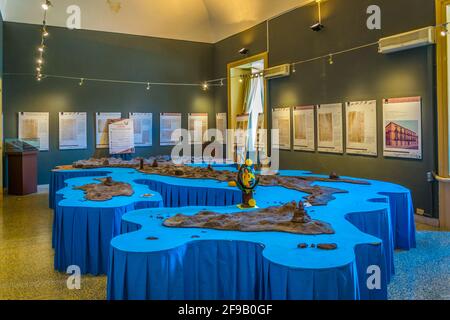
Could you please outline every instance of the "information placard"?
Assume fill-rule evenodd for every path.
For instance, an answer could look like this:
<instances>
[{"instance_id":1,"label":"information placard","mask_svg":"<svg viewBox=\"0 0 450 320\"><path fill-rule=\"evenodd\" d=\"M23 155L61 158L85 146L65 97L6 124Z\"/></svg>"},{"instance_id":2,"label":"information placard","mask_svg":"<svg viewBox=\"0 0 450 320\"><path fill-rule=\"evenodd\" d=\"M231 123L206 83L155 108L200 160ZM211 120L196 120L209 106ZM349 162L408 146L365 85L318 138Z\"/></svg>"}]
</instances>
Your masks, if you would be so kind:
<instances>
[{"instance_id":1,"label":"information placard","mask_svg":"<svg viewBox=\"0 0 450 320\"><path fill-rule=\"evenodd\" d=\"M109 133L108 126L111 120L119 120L122 118L121 113L105 113L101 112L96 114L96 149L105 149L109 148Z\"/></svg>"},{"instance_id":2,"label":"information placard","mask_svg":"<svg viewBox=\"0 0 450 320\"><path fill-rule=\"evenodd\" d=\"M153 140L152 132L153 126L153 113L130 113L129 116L130 119L133 120L134 132L134 141L135 147L148 147L152 146Z\"/></svg>"},{"instance_id":3,"label":"information placard","mask_svg":"<svg viewBox=\"0 0 450 320\"><path fill-rule=\"evenodd\" d=\"M291 108L273 108L272 111L272 129L279 130L279 145L272 146L281 150L291 150Z\"/></svg>"},{"instance_id":4,"label":"information placard","mask_svg":"<svg viewBox=\"0 0 450 320\"><path fill-rule=\"evenodd\" d=\"M135 152L134 137L134 121L131 119L123 119L121 120L113 120L110 122L108 127L109 131L109 149L111 155L120 154L129 154Z\"/></svg>"},{"instance_id":5,"label":"information placard","mask_svg":"<svg viewBox=\"0 0 450 320\"><path fill-rule=\"evenodd\" d=\"M205 134L208 129L208 113L188 113L188 128L190 140L190 144L203 144L206 140Z\"/></svg>"},{"instance_id":6,"label":"information placard","mask_svg":"<svg viewBox=\"0 0 450 320\"><path fill-rule=\"evenodd\" d=\"M326 153L334 153L343 154L343 136L342 113L342 103L337 103L335 104L326 104L318 106L317 109L316 119L318 127L318 151Z\"/></svg>"},{"instance_id":7,"label":"information placard","mask_svg":"<svg viewBox=\"0 0 450 320\"><path fill-rule=\"evenodd\" d=\"M18 119L18 138L20 139L34 141L39 144L39 151L49 151L49 112L20 112Z\"/></svg>"},{"instance_id":8,"label":"information placard","mask_svg":"<svg viewBox=\"0 0 450 320\"><path fill-rule=\"evenodd\" d=\"M369 101L347 102L346 104L346 153L350 154L376 156L378 155L377 146L377 107L376 100Z\"/></svg>"},{"instance_id":9,"label":"information placard","mask_svg":"<svg viewBox=\"0 0 450 320\"><path fill-rule=\"evenodd\" d=\"M421 109L421 97L411 97L407 98L385 99L383 103L384 145L384 156L391 157L417 159L422 159L422 132Z\"/></svg>"},{"instance_id":10,"label":"information placard","mask_svg":"<svg viewBox=\"0 0 450 320\"><path fill-rule=\"evenodd\" d=\"M181 129L182 115L181 113L160 113L160 146L171 146L175 145L180 141L180 137L174 137L172 140L172 135L176 130Z\"/></svg>"},{"instance_id":11,"label":"information placard","mask_svg":"<svg viewBox=\"0 0 450 320\"><path fill-rule=\"evenodd\" d=\"M314 114L315 106L311 105L312 106L302 106L294 107L293 113L294 141L294 150L303 151L315 151L315 119Z\"/></svg>"},{"instance_id":12,"label":"information placard","mask_svg":"<svg viewBox=\"0 0 450 320\"><path fill-rule=\"evenodd\" d=\"M227 113L217 113L216 116L216 129L221 132L222 136L221 139L217 139L218 142L223 143L225 142L227 138L226 134L227 128Z\"/></svg>"},{"instance_id":13,"label":"information placard","mask_svg":"<svg viewBox=\"0 0 450 320\"><path fill-rule=\"evenodd\" d=\"M59 150L78 150L87 149L87 112L59 112Z\"/></svg>"}]
</instances>

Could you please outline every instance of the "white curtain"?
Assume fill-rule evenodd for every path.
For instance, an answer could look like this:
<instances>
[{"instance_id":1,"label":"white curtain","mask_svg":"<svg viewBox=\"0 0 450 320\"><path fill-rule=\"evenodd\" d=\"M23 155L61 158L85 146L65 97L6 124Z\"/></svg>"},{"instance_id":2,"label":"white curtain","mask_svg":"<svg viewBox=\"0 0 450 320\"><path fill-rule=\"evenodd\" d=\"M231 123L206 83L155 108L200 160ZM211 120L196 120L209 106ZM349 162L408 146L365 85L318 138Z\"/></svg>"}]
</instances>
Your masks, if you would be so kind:
<instances>
[{"instance_id":1,"label":"white curtain","mask_svg":"<svg viewBox=\"0 0 450 320\"><path fill-rule=\"evenodd\" d=\"M254 77L256 78L251 78L246 97L244 104L245 109L245 113L249 114L249 127L247 139L248 152L254 152L257 138L258 120L259 114L264 112L264 81L263 77Z\"/></svg>"}]
</instances>

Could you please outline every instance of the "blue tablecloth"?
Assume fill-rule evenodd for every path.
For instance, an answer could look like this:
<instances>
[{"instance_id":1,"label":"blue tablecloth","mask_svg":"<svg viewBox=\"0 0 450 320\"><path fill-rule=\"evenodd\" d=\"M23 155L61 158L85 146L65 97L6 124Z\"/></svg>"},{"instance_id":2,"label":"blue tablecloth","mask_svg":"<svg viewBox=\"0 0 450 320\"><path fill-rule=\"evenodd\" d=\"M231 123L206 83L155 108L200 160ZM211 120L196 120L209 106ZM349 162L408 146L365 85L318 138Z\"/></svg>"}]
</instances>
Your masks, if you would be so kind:
<instances>
[{"instance_id":1,"label":"blue tablecloth","mask_svg":"<svg viewBox=\"0 0 450 320\"><path fill-rule=\"evenodd\" d=\"M270 276L270 272L258 273L258 280L264 283L256 289L265 293L258 293L258 297L266 298L283 297L289 299L296 299L308 297L329 299L384 299L386 295L386 286L394 272L393 259L394 235L396 231L397 244L412 247L416 244L411 196L408 190L400 186L384 182L370 181L371 185L367 186L336 182L316 182L315 184L347 190L348 194L336 194L336 199L323 207L312 207L311 215L319 215L321 220L337 217L336 225L345 224L348 229L335 239L343 243L353 259L341 264L319 268L315 265L295 267L276 262L270 259L259 264L258 250L242 246L242 242L251 247L260 246L261 242L248 243L248 239L233 236L232 242L236 242L234 252L217 253L223 261L232 261L240 256L239 250L248 252L251 260L251 252L255 252L256 265L278 271ZM142 174L132 169L107 169L114 180L130 182L138 187L147 188L160 193L161 199L166 207L201 206L231 206L241 201L240 192L224 183L213 180L191 179ZM133 239L134 235L143 236L140 232L115 238L112 243L111 268L108 290L110 299L165 299L149 289L154 284L143 281L149 277L155 280L154 268L141 268L149 274L130 274L136 259L155 259L150 265L160 265L163 251L146 246L140 247L141 238ZM294 200L299 200L306 194L276 186L274 187L259 187L256 196L259 206L279 205ZM194 260L187 259L191 250L198 251L198 240L165 250L169 258L179 257L177 261L187 270L195 270L190 265ZM58 202L61 206L69 208L74 202L76 207L83 207L83 201L72 196L71 186L86 183L85 178L65 180L67 187L59 192L59 197L63 196L68 199ZM375 264L381 267L383 289L379 291L368 290L365 285L367 266ZM333 296L332 292L327 293L324 286L311 290L303 288L305 270L311 271L309 277L317 278L316 282L327 277L334 280L323 280L330 285L339 288L337 296ZM278 282L273 279L295 279L286 284L303 283L301 292L286 288L268 291L267 286L274 289ZM162 209L169 213L195 213L196 208ZM57 211L57 216L68 217L68 221L77 215L78 209L72 212L67 208L66 213ZM84 270L90 273L104 273L107 267L93 268L87 266ZM208 239L214 242L217 247L228 251L222 238ZM126 277L130 277L149 285L144 288L134 290L131 286L140 286ZM118 198L111 202L111 208L123 208L123 199ZM305 172L283 171L281 175L305 175ZM197 257L207 261L207 250L202 249ZM225 289L220 294L241 299ZM242 297L248 297L257 293L242 291ZM182 290L175 293L168 292L163 294L172 295L177 298ZM56 250L57 255L65 259L66 253ZM138 216L149 217L150 211L145 213L139 212ZM193 290L204 294L205 286ZM58 225L58 229L70 235L70 232ZM219 299L221 296L206 296L205 298ZM214 209L219 210L230 211L230 207ZM87 265L81 258L77 258L77 262ZM118 226L115 221L114 232L118 233ZM324 277L324 269L332 271ZM364 241L355 241L363 234ZM134 214L132 219L125 218L125 222L129 220L134 223ZM185 281L194 281L186 275ZM174 285L158 283L163 287ZM61 270L68 264L61 263ZM157 220L157 226L161 226L161 220ZM332 261L321 257L320 261ZM193 291L183 297L189 298ZM267 246L262 257L267 255ZM244 274L251 271L239 270ZM256 271L250 265L248 270ZM372 237L369 243L366 237ZM69 247L65 243L64 251ZM350 242L352 250L348 250ZM180 253L184 245L185 251ZM182 281L178 278L172 281ZM286 278L278 278L282 275ZM338 284L342 280L344 284Z\"/></svg>"},{"instance_id":2,"label":"blue tablecloth","mask_svg":"<svg viewBox=\"0 0 450 320\"><path fill-rule=\"evenodd\" d=\"M224 208L188 208L141 210L124 215L122 229L123 235L112 239L111 267L108 276L108 299L117 300L144 300L225 299L240 300L283 299L281 300L336 299L352 300L357 299L387 299L388 270L383 243L380 239L361 232L350 223L343 221L340 214L327 216L325 220L332 223L336 230L336 235L307 236L275 232L250 233L230 231L220 231L204 229L175 229L162 227L159 216L168 217L178 213L193 214L203 209L211 209L225 213L236 211L236 207ZM360 214L362 221L366 217L365 225L389 221L386 208L381 205L372 205L372 212ZM366 285L367 277L367 268L372 265L380 266L381 273L381 290L369 290ZM310 244L333 242L338 243L338 249L334 251L323 251L314 248L298 249L297 245L304 242ZM310 213L316 218L325 218L324 213ZM146 240L150 237L155 237L160 240Z\"/></svg>"},{"instance_id":3,"label":"blue tablecloth","mask_svg":"<svg viewBox=\"0 0 450 320\"><path fill-rule=\"evenodd\" d=\"M85 169L85 170L80 169L78 170L52 170L51 173L49 188L49 208L55 209L56 205L56 192L66 187L64 181L68 180L68 179L81 177L106 176L110 172L106 169L100 170L95 169L89 170Z\"/></svg>"},{"instance_id":4,"label":"blue tablecloth","mask_svg":"<svg viewBox=\"0 0 450 320\"><path fill-rule=\"evenodd\" d=\"M73 190L73 186L79 186L94 182L92 178L77 178L66 180L67 187L59 191L56 197L63 200L58 201L55 211L53 231L53 242L55 250L54 266L57 271L66 272L68 266L75 265L80 267L82 274L87 274L97 275L106 274L108 269L110 244L112 238L120 234L121 218L126 212L146 208L162 207L163 203L160 195L153 192L143 185L133 184L135 194L131 197L116 197L111 200L103 202L86 201L82 190ZM153 193L153 198L142 198L142 194Z\"/></svg>"}]
</instances>

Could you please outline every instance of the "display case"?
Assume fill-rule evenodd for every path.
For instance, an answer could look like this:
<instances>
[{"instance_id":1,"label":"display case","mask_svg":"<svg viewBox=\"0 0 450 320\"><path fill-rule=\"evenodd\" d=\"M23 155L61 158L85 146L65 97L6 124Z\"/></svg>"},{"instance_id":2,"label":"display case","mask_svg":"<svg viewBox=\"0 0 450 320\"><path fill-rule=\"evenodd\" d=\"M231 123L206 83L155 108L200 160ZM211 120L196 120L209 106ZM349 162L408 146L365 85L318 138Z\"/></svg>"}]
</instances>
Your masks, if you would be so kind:
<instances>
[{"instance_id":1,"label":"display case","mask_svg":"<svg viewBox=\"0 0 450 320\"><path fill-rule=\"evenodd\" d=\"M10 139L5 139L5 153L7 157L8 177L8 194L13 195L25 195L35 193L37 192L37 156L39 152L39 145L38 141L32 140Z\"/></svg>"}]
</instances>

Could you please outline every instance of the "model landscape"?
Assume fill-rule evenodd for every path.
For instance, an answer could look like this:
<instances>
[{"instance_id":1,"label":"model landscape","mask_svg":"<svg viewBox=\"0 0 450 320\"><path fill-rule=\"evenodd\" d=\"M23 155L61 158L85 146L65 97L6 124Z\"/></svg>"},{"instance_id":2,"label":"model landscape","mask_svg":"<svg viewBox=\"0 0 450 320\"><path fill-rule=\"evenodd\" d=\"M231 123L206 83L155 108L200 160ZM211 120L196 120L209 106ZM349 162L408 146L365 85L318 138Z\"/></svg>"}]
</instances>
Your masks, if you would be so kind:
<instances>
[{"instance_id":1,"label":"model landscape","mask_svg":"<svg viewBox=\"0 0 450 320\"><path fill-rule=\"evenodd\" d=\"M190 216L179 214L164 221L164 226L178 228L198 228L222 230L234 231L253 232L273 231L307 235L334 234L334 231L330 224L320 221L312 219L307 213L302 202L293 202L281 206L227 214L222 214L209 211L203 211L194 216Z\"/></svg>"},{"instance_id":2,"label":"model landscape","mask_svg":"<svg viewBox=\"0 0 450 320\"><path fill-rule=\"evenodd\" d=\"M366 181L350 179L343 179L333 172L328 178L312 176L296 176L262 175L258 177L258 185L267 187L274 186L280 186L310 194L304 198L312 205L315 206L327 205L330 201L334 200L333 194L343 193L347 193L347 191L335 188L313 185L314 182L338 182L365 185L370 185ZM236 173L225 170L215 170L210 165L206 168L186 166L180 166L145 166L140 172L148 174L155 174L165 176L174 176L182 178L199 179L211 179L230 183L236 185Z\"/></svg>"},{"instance_id":3,"label":"model landscape","mask_svg":"<svg viewBox=\"0 0 450 320\"><path fill-rule=\"evenodd\" d=\"M110 200L114 197L123 196L133 196L134 192L131 185L127 183L113 181L111 177L95 179L102 182L98 184L94 183L85 185L78 187L74 187L75 190L83 190L85 193L85 199L92 201L106 201Z\"/></svg>"}]
</instances>

